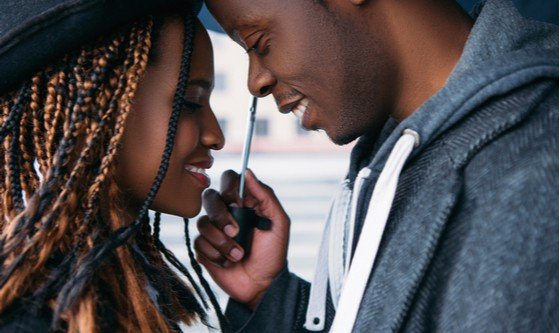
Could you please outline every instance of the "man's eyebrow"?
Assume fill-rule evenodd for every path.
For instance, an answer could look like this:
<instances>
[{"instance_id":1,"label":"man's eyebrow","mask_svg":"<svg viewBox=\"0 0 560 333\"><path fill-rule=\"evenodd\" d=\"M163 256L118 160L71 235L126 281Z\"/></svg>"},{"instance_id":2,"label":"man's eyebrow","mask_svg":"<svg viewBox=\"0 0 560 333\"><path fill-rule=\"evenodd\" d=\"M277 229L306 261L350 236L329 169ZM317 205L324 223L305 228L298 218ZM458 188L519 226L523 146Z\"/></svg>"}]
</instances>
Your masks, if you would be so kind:
<instances>
[{"instance_id":1,"label":"man's eyebrow","mask_svg":"<svg viewBox=\"0 0 560 333\"><path fill-rule=\"evenodd\" d=\"M261 18L256 16L249 21L252 23L246 23L240 24L231 30L231 34L230 32L229 35L233 40L239 42L237 43L243 44L241 45L245 47L248 45L245 45L245 41L241 35L240 31L243 30L258 29L262 26L258 23L264 20Z\"/></svg>"},{"instance_id":2,"label":"man's eyebrow","mask_svg":"<svg viewBox=\"0 0 560 333\"><path fill-rule=\"evenodd\" d=\"M231 38L239 44L240 44L245 50L247 46L245 43L244 39L242 38L238 29L233 29L230 35Z\"/></svg>"},{"instance_id":3,"label":"man's eyebrow","mask_svg":"<svg viewBox=\"0 0 560 333\"><path fill-rule=\"evenodd\" d=\"M212 84L210 81L203 79L194 79L188 81L188 85L196 85L206 90L210 90L212 88Z\"/></svg>"}]
</instances>

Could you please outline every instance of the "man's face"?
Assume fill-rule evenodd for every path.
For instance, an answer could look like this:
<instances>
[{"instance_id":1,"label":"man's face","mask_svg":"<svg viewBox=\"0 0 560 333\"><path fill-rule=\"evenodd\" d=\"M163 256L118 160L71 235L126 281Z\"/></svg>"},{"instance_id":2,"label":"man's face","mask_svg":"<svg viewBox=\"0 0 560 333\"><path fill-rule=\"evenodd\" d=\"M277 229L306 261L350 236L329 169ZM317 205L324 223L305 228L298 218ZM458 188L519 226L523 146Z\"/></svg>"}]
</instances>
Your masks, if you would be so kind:
<instances>
[{"instance_id":1,"label":"man's face","mask_svg":"<svg viewBox=\"0 0 560 333\"><path fill-rule=\"evenodd\" d=\"M393 84L389 52L382 29L373 29L361 15L360 8L347 0L333 0L326 4L321 4L314 0L208 0L207 6L231 38L248 51L250 65L248 86L254 96L264 96L272 93L282 114L292 112L300 117L303 127L313 130L323 129L334 143L343 144L350 142L368 131L377 131L387 117L392 98L391 93Z\"/></svg>"}]
</instances>

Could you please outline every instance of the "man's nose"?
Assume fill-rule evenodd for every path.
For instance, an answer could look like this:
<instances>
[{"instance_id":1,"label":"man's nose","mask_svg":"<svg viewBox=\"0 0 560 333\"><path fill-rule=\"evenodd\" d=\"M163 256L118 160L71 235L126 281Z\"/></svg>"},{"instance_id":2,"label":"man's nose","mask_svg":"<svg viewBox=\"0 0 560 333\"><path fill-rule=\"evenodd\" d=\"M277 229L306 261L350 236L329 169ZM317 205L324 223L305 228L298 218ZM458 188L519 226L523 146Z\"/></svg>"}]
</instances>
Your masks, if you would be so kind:
<instances>
[{"instance_id":1,"label":"man's nose","mask_svg":"<svg viewBox=\"0 0 560 333\"><path fill-rule=\"evenodd\" d=\"M258 97L262 97L266 96L272 92L272 88L276 83L276 79L273 74L256 59L250 59L249 68L248 87L252 95Z\"/></svg>"}]
</instances>

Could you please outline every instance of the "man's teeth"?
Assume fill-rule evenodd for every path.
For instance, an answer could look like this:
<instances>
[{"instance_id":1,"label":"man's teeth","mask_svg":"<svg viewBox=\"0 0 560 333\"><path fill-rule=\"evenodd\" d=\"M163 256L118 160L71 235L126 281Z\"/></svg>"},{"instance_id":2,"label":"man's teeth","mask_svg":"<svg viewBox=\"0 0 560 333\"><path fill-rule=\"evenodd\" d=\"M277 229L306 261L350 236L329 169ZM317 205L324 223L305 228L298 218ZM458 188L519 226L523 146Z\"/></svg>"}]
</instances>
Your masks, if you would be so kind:
<instances>
[{"instance_id":1,"label":"man's teeth","mask_svg":"<svg viewBox=\"0 0 560 333\"><path fill-rule=\"evenodd\" d=\"M306 98L305 98L301 100L293 110L292 112L300 119L302 118L309 104L309 100Z\"/></svg>"},{"instance_id":2,"label":"man's teeth","mask_svg":"<svg viewBox=\"0 0 560 333\"><path fill-rule=\"evenodd\" d=\"M207 176L206 171L205 169L196 167L191 165L186 165L184 169L190 172L202 174L206 176Z\"/></svg>"}]
</instances>

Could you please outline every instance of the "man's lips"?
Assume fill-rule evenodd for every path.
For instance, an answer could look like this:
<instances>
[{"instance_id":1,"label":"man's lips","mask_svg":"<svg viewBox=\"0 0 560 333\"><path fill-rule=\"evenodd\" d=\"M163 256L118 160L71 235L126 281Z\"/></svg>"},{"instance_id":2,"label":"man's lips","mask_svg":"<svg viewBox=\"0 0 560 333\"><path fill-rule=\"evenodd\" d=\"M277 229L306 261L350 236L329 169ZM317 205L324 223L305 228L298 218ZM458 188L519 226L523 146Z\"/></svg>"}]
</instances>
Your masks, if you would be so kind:
<instances>
[{"instance_id":1,"label":"man's lips","mask_svg":"<svg viewBox=\"0 0 560 333\"><path fill-rule=\"evenodd\" d=\"M300 98L300 99L280 105L279 110L281 113L286 114L290 113L300 102L300 101L305 98Z\"/></svg>"},{"instance_id":2,"label":"man's lips","mask_svg":"<svg viewBox=\"0 0 560 333\"><path fill-rule=\"evenodd\" d=\"M308 130L312 128L311 123L309 112L309 100L306 96L302 98L292 102L286 103L280 106L280 112L284 113L288 113L292 112L298 119L301 126Z\"/></svg>"}]
</instances>

